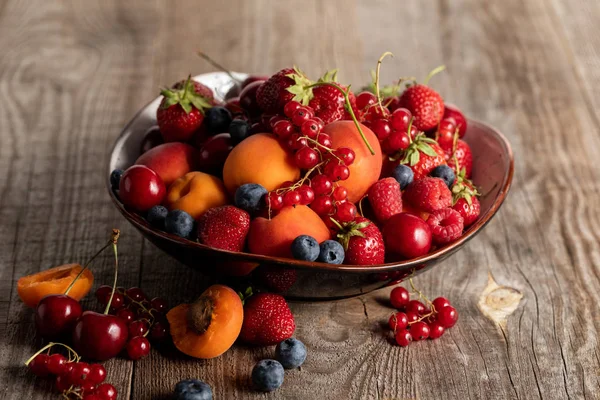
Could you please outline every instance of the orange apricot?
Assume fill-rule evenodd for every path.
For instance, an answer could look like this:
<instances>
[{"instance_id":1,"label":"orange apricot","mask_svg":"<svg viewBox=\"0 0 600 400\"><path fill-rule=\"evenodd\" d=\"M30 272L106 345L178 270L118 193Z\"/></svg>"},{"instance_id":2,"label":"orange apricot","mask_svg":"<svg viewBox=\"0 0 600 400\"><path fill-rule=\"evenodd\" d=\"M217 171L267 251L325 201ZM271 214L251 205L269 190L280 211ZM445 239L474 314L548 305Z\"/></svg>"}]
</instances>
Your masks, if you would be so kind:
<instances>
[{"instance_id":1,"label":"orange apricot","mask_svg":"<svg viewBox=\"0 0 600 400\"><path fill-rule=\"evenodd\" d=\"M17 283L17 288L18 294L22 301L28 306L33 308L36 307L41 299L49 295L63 294L81 271L83 267L78 264L65 264L27 276L21 277ZM94 279L92 272L87 268L74 284L68 295L78 301L85 297L92 287Z\"/></svg>"},{"instance_id":2,"label":"orange apricot","mask_svg":"<svg viewBox=\"0 0 600 400\"><path fill-rule=\"evenodd\" d=\"M304 235L308 235L313 237L320 243L330 238L330 233L327 227L320 217L311 209L306 206L300 205L284 207L275 217L270 219L259 217L255 218L251 223L250 230L248 236L248 246L251 253L270 256L285 257L291 258L291 243L297 236Z\"/></svg>"},{"instance_id":3,"label":"orange apricot","mask_svg":"<svg viewBox=\"0 0 600 400\"><path fill-rule=\"evenodd\" d=\"M333 148L345 147L350 148L355 152L355 159L352 165L349 166L350 174L349 178L341 183L348 191L348 200L355 203L361 199L368 190L379 178L382 166L382 154L380 145L376 136L370 129L363 125L360 126L367 140L374 150L375 154L373 156L367 147L353 121L348 121L347 120L334 122L325 126L324 130L331 138Z\"/></svg>"},{"instance_id":4,"label":"orange apricot","mask_svg":"<svg viewBox=\"0 0 600 400\"><path fill-rule=\"evenodd\" d=\"M177 180L169 187L165 202L166 207L170 210L180 209L191 215L194 219L198 219L202 214L210 208L217 207L228 204L228 196L221 180L215 176L200 172L189 172Z\"/></svg>"},{"instance_id":5,"label":"orange apricot","mask_svg":"<svg viewBox=\"0 0 600 400\"><path fill-rule=\"evenodd\" d=\"M249 137L233 148L226 160L223 170L223 181L229 193L233 195L238 187L247 183L256 183L261 185L269 191L276 189L286 181L296 181L300 175L300 169L295 165L293 156L283 148L276 138L272 134L260 133Z\"/></svg>"},{"instance_id":6,"label":"orange apricot","mask_svg":"<svg viewBox=\"0 0 600 400\"><path fill-rule=\"evenodd\" d=\"M185 354L197 358L207 359L216 357L222 354L231 347L239 335L243 321L243 304L238 294L231 288L221 285L214 285L205 290L200 297L192 304L181 304L170 310L167 314L167 318L170 325L170 332L176 347Z\"/></svg>"}]
</instances>

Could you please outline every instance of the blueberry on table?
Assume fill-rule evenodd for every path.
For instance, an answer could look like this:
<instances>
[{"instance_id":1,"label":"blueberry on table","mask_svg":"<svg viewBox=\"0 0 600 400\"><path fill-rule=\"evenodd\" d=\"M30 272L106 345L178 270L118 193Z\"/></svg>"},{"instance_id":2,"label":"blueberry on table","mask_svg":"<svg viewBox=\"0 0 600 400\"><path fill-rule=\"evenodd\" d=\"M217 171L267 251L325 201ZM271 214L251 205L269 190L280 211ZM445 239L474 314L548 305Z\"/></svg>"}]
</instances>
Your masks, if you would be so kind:
<instances>
[{"instance_id":1,"label":"blueberry on table","mask_svg":"<svg viewBox=\"0 0 600 400\"><path fill-rule=\"evenodd\" d=\"M240 186L236 191L234 197L234 202L237 207L251 214L259 212L263 205L263 198L268 192L262 185L253 183L248 183Z\"/></svg>"},{"instance_id":2,"label":"blueberry on table","mask_svg":"<svg viewBox=\"0 0 600 400\"><path fill-rule=\"evenodd\" d=\"M146 219L149 224L153 227L161 230L165 230L165 220L167 216L168 212L167 208L160 205L158 205L151 208L146 215Z\"/></svg>"},{"instance_id":3,"label":"blueberry on table","mask_svg":"<svg viewBox=\"0 0 600 400\"><path fill-rule=\"evenodd\" d=\"M310 261L315 261L318 257L320 253L320 248L319 244L316 239L308 235L300 235L293 240L291 247L291 251L294 258L299 260Z\"/></svg>"},{"instance_id":4,"label":"blueberry on table","mask_svg":"<svg viewBox=\"0 0 600 400\"><path fill-rule=\"evenodd\" d=\"M232 116L230 111L224 107L216 106L209 109L205 112L205 121L207 125L207 129L212 133L223 133L228 131L229 126L232 121Z\"/></svg>"},{"instance_id":5,"label":"blueberry on table","mask_svg":"<svg viewBox=\"0 0 600 400\"><path fill-rule=\"evenodd\" d=\"M260 391L269 392L274 390L280 387L284 380L284 369L281 363L275 360L270 359L266 359L258 362L254 367L251 375L254 386Z\"/></svg>"},{"instance_id":6,"label":"blueberry on table","mask_svg":"<svg viewBox=\"0 0 600 400\"><path fill-rule=\"evenodd\" d=\"M447 186L451 189L456 177L455 173L453 169L447 165L439 165L433 169L430 173L431 177L441 178L445 182Z\"/></svg>"},{"instance_id":7,"label":"blueberry on table","mask_svg":"<svg viewBox=\"0 0 600 400\"><path fill-rule=\"evenodd\" d=\"M250 136L250 130L251 126L248 122L241 119L234 119L229 126L229 130L228 131L234 143L238 143L242 141L247 137Z\"/></svg>"},{"instance_id":8,"label":"blueberry on table","mask_svg":"<svg viewBox=\"0 0 600 400\"><path fill-rule=\"evenodd\" d=\"M279 343L276 347L276 357L285 369L292 369L297 368L304 363L307 355L307 351L305 345L301 341L294 338L289 338Z\"/></svg>"},{"instance_id":9,"label":"blueberry on table","mask_svg":"<svg viewBox=\"0 0 600 400\"><path fill-rule=\"evenodd\" d=\"M192 379L184 380L177 383L175 387L174 394L174 400L212 400L213 396L211 387L206 383L200 380Z\"/></svg>"},{"instance_id":10,"label":"blueberry on table","mask_svg":"<svg viewBox=\"0 0 600 400\"><path fill-rule=\"evenodd\" d=\"M111 188L114 190L118 190L122 174L124 173L124 170L120 169L116 169L111 172L110 176L110 180Z\"/></svg>"},{"instance_id":11,"label":"blueberry on table","mask_svg":"<svg viewBox=\"0 0 600 400\"><path fill-rule=\"evenodd\" d=\"M194 226L194 220L187 212L180 210L171 210L167 215L165 219L165 231L179 236L185 238L189 238L193 230Z\"/></svg>"},{"instance_id":12,"label":"blueberry on table","mask_svg":"<svg viewBox=\"0 0 600 400\"><path fill-rule=\"evenodd\" d=\"M320 244L320 253L318 259L318 261L326 263L335 264L340 264L344 261L345 253L343 246L339 242L332 240L327 240Z\"/></svg>"},{"instance_id":13,"label":"blueberry on table","mask_svg":"<svg viewBox=\"0 0 600 400\"><path fill-rule=\"evenodd\" d=\"M402 191L413 181L414 177L414 173L412 169L405 165L401 164L396 166L393 172L393 176L398 182L400 185Z\"/></svg>"}]
</instances>

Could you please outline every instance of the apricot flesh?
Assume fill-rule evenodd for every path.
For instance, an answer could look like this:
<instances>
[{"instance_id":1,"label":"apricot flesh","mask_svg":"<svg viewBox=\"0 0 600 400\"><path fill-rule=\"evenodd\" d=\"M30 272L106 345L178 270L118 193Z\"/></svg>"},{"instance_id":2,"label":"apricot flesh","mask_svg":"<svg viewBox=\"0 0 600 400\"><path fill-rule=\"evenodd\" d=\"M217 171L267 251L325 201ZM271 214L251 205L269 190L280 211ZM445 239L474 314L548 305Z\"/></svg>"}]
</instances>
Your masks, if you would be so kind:
<instances>
[{"instance_id":1,"label":"apricot flesh","mask_svg":"<svg viewBox=\"0 0 600 400\"><path fill-rule=\"evenodd\" d=\"M170 210L180 209L191 215L195 219L197 219L210 208L217 207L228 204L228 195L222 182L218 177L201 172L190 172L178 179L169 187L165 202L166 207Z\"/></svg>"}]
</instances>

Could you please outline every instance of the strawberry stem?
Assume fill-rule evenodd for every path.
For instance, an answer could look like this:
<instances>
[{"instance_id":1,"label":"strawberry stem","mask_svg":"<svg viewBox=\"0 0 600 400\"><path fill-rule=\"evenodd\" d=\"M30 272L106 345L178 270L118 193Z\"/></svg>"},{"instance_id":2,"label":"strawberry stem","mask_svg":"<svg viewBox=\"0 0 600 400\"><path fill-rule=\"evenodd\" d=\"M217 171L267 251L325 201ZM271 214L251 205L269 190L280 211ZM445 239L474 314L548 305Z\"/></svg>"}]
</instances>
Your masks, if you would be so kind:
<instances>
[{"instance_id":1,"label":"strawberry stem","mask_svg":"<svg viewBox=\"0 0 600 400\"><path fill-rule=\"evenodd\" d=\"M430 79L435 75L445 70L445 65L441 65L435 68L428 74L423 83L425 85L427 85Z\"/></svg>"},{"instance_id":2,"label":"strawberry stem","mask_svg":"<svg viewBox=\"0 0 600 400\"><path fill-rule=\"evenodd\" d=\"M383 53L381 57L378 60L377 64L375 80L375 84L376 96L378 101L378 105L383 113L386 113L383 109L382 100L381 98L379 85L380 79L380 69L383 59L387 56L393 57L393 54L388 51Z\"/></svg>"},{"instance_id":3,"label":"strawberry stem","mask_svg":"<svg viewBox=\"0 0 600 400\"><path fill-rule=\"evenodd\" d=\"M109 311L116 288L118 276L118 265L117 242L121 232L117 229L113 229L111 240L113 251L115 258L115 269L113 285L111 295L105 309L104 314L107 315Z\"/></svg>"}]
</instances>

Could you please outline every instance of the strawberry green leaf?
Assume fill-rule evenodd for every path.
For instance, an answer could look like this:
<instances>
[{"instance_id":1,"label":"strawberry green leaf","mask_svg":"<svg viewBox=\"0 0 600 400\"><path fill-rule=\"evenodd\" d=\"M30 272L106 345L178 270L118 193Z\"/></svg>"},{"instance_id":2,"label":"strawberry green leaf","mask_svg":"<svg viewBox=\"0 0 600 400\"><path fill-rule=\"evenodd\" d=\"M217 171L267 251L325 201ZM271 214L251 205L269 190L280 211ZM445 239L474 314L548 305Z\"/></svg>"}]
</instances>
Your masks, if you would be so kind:
<instances>
[{"instance_id":1,"label":"strawberry green leaf","mask_svg":"<svg viewBox=\"0 0 600 400\"><path fill-rule=\"evenodd\" d=\"M414 165L418 164L418 163L420 159L420 153L418 152L413 152L410 156L409 163L410 161L410 166L414 166Z\"/></svg>"},{"instance_id":2,"label":"strawberry green leaf","mask_svg":"<svg viewBox=\"0 0 600 400\"><path fill-rule=\"evenodd\" d=\"M425 143L421 143L418 145L418 149L425 154L431 157L437 157L437 153L435 151L429 144Z\"/></svg>"}]
</instances>

